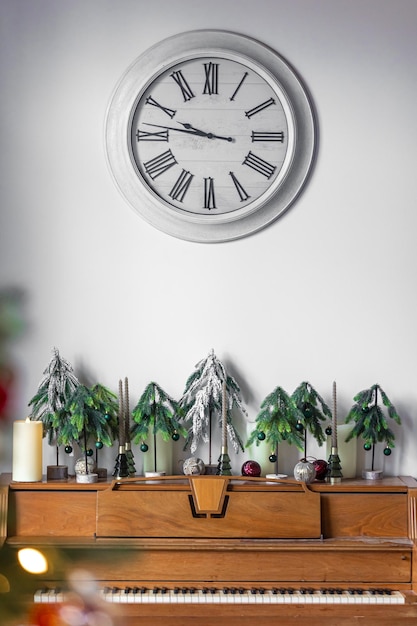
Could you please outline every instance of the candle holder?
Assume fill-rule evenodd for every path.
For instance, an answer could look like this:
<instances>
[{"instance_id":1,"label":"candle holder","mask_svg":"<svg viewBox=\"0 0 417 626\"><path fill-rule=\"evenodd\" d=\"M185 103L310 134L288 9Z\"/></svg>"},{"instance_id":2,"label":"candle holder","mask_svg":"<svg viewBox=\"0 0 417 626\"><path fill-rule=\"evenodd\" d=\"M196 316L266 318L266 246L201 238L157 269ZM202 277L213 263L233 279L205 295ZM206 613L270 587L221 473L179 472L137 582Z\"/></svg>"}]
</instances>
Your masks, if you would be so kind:
<instances>
[{"instance_id":1,"label":"candle holder","mask_svg":"<svg viewBox=\"0 0 417 626\"><path fill-rule=\"evenodd\" d=\"M129 477L129 470L127 458L125 451L125 445L119 445L119 452L116 458L116 462L114 471L112 475L116 478L124 478Z\"/></svg>"},{"instance_id":2,"label":"candle holder","mask_svg":"<svg viewBox=\"0 0 417 626\"><path fill-rule=\"evenodd\" d=\"M337 447L332 447L330 455L328 461L328 468L327 475L328 481L332 484L336 484L341 482L343 476L340 460L338 453Z\"/></svg>"}]
</instances>

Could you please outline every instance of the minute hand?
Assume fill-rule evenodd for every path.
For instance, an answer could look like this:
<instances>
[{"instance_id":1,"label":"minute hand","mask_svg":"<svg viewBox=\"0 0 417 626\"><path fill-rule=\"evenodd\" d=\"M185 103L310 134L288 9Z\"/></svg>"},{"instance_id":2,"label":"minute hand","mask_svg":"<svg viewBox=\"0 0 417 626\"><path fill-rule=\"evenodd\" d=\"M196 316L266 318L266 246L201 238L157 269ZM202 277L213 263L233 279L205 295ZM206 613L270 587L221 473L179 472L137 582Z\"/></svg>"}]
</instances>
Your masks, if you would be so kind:
<instances>
[{"instance_id":1,"label":"minute hand","mask_svg":"<svg viewBox=\"0 0 417 626\"><path fill-rule=\"evenodd\" d=\"M186 123L180 123L185 127L184 129L168 126L148 123L144 123L144 125L147 125L174 131L190 134L194 136L198 136L205 137L211 139L215 138L230 141L228 142L234 141L232 137L226 137L218 136L212 133L208 133L204 131L194 128L190 124Z\"/></svg>"}]
</instances>

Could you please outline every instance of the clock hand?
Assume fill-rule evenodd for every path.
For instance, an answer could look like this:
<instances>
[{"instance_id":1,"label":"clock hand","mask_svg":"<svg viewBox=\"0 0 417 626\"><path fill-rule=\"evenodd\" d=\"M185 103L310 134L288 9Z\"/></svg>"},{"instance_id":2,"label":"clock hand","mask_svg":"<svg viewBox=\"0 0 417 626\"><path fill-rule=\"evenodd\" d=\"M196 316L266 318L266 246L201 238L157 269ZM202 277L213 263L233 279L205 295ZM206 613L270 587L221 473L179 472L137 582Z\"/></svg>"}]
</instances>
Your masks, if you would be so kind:
<instances>
[{"instance_id":1,"label":"clock hand","mask_svg":"<svg viewBox=\"0 0 417 626\"><path fill-rule=\"evenodd\" d=\"M185 129L190 129L188 130L193 131L197 134L201 136L205 136L210 139L216 138L217 139L225 140L229 142L233 142L235 140L231 137L220 136L210 132L201 131L200 129L197 129L190 124L189 123L185 123L177 122L184 126Z\"/></svg>"},{"instance_id":2,"label":"clock hand","mask_svg":"<svg viewBox=\"0 0 417 626\"><path fill-rule=\"evenodd\" d=\"M206 136L206 133L201 132L203 131L192 130L177 128L169 126L161 125L150 123L146 123L144 122L143 124L165 129L184 133L189 134L196 136Z\"/></svg>"},{"instance_id":3,"label":"clock hand","mask_svg":"<svg viewBox=\"0 0 417 626\"><path fill-rule=\"evenodd\" d=\"M169 126L161 125L150 123L144 123L142 124L175 131L190 134L194 136L198 136L205 137L211 139L215 138L219 139L223 139L230 142L235 140L231 137L226 137L218 136L212 133L208 133L204 131L195 128L190 125L192 124L178 122L186 128L183 129Z\"/></svg>"}]
</instances>

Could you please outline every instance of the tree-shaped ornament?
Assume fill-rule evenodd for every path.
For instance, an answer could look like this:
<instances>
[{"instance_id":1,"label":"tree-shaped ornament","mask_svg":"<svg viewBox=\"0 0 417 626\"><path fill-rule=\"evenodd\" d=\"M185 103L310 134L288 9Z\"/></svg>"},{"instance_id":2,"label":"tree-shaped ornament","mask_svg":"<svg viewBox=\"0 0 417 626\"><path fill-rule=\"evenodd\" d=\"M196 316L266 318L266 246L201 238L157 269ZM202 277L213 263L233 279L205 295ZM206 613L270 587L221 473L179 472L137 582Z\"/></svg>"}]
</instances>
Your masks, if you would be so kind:
<instances>
[{"instance_id":1,"label":"tree-shaped ornament","mask_svg":"<svg viewBox=\"0 0 417 626\"><path fill-rule=\"evenodd\" d=\"M118 421L118 429L119 447L114 470L113 473L113 477L118 478L125 478L129 476L129 464L126 452L126 446L125 448L126 441L125 400L122 380L119 380L119 398Z\"/></svg>"},{"instance_id":2,"label":"tree-shaped ornament","mask_svg":"<svg viewBox=\"0 0 417 626\"><path fill-rule=\"evenodd\" d=\"M232 376L228 375L224 365L216 356L212 349L208 356L197 364L195 370L189 377L186 382L185 390L179 404L182 417L188 429L188 435L184 447L185 451L190 445L191 454L194 454L200 442L208 443L208 461L205 465L207 473L217 473L217 465L212 463L212 439L215 428L219 428L223 433L223 413L227 422L225 426L227 437L236 453L244 448L242 440L233 423L233 413L237 409L246 416L247 412L243 404L240 389L236 381ZM224 381L226 385L227 409L224 414L222 406L222 391Z\"/></svg>"},{"instance_id":3,"label":"tree-shaped ornament","mask_svg":"<svg viewBox=\"0 0 417 626\"><path fill-rule=\"evenodd\" d=\"M285 442L295 446L300 450L304 450L304 436L298 425L303 419L303 415L297 406L294 400L282 387L278 386L263 401L255 421L256 427L251 433L246 445L248 447L254 443L259 446L262 443L269 445L272 451L269 461L278 463L278 444Z\"/></svg>"},{"instance_id":4,"label":"tree-shaped ornament","mask_svg":"<svg viewBox=\"0 0 417 626\"><path fill-rule=\"evenodd\" d=\"M310 432L321 447L326 440L326 436L320 422L333 417L330 409L322 397L309 382L302 382L295 390L291 396L303 417L297 424L297 429L304 433L304 457L307 457L307 432Z\"/></svg>"},{"instance_id":5,"label":"tree-shaped ornament","mask_svg":"<svg viewBox=\"0 0 417 626\"><path fill-rule=\"evenodd\" d=\"M332 484L336 484L341 482L343 476L341 463L338 451L337 413L337 400L336 383L334 380L333 385L333 406L331 434L331 449L328 461L328 466L326 479Z\"/></svg>"},{"instance_id":6,"label":"tree-shaped ornament","mask_svg":"<svg viewBox=\"0 0 417 626\"><path fill-rule=\"evenodd\" d=\"M68 478L68 466L59 464L59 446L63 445L72 449L74 431L69 419L67 403L80 383L75 375L69 362L60 355L58 350L54 347L52 359L45 370L37 392L28 404L33 407L30 414L30 420L39 420L43 422L43 428L44 436L47 436L48 444L56 446L56 465L47 466L47 480L64 479Z\"/></svg>"},{"instance_id":7,"label":"tree-shaped ornament","mask_svg":"<svg viewBox=\"0 0 417 626\"><path fill-rule=\"evenodd\" d=\"M363 477L373 479L382 477L382 470L375 470L374 466L375 462L375 452L376 444L385 442L384 455L389 457L394 446L395 435L388 425L387 416L400 426L401 420L395 407L379 384L374 384L368 389L360 391L354 398L354 404L351 408L345 420L346 423L355 422L354 426L345 441L348 441L355 437L364 439L364 449L368 451L372 450L371 470L364 470ZM385 407L388 415L385 414L383 407ZM383 405L381 408L380 399Z\"/></svg>"},{"instance_id":8,"label":"tree-shaped ornament","mask_svg":"<svg viewBox=\"0 0 417 626\"><path fill-rule=\"evenodd\" d=\"M131 440L136 444L140 443L140 448L142 452L147 452L149 447L146 441L150 433L153 437L154 457L154 473L157 473L158 464L157 453L157 441L156 436L158 432L164 441L172 440L177 441L181 435L185 437L186 431L180 424L177 416L178 412L178 403L169 395L155 382L150 382L146 387L132 413Z\"/></svg>"}]
</instances>

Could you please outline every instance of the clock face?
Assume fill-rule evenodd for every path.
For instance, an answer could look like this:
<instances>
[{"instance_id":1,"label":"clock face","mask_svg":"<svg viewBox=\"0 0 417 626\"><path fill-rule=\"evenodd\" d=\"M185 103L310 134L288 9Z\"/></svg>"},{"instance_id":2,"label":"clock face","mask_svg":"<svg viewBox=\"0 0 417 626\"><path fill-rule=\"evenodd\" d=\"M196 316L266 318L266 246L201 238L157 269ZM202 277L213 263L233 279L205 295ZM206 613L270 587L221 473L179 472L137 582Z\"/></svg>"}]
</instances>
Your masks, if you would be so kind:
<instances>
[{"instance_id":1,"label":"clock face","mask_svg":"<svg viewBox=\"0 0 417 626\"><path fill-rule=\"evenodd\" d=\"M234 212L243 214L253 210L272 196L285 178L291 164L295 140L295 129L290 106L278 82L252 63L233 60L224 56L200 56L174 65L155 77L139 99L132 118L130 137L133 161L141 181L170 210L183 211L209 218Z\"/></svg>"},{"instance_id":2,"label":"clock face","mask_svg":"<svg viewBox=\"0 0 417 626\"><path fill-rule=\"evenodd\" d=\"M252 39L223 31L194 31L172 37L154 46L135 61L117 85L109 106L106 123L106 144L108 161L114 178L124 196L137 212L152 225L171 235L192 241L217 242L235 239L256 232L272 222L292 204L305 184L312 165L315 145L315 128L310 101L300 81L285 61L271 49Z\"/></svg>"}]
</instances>

